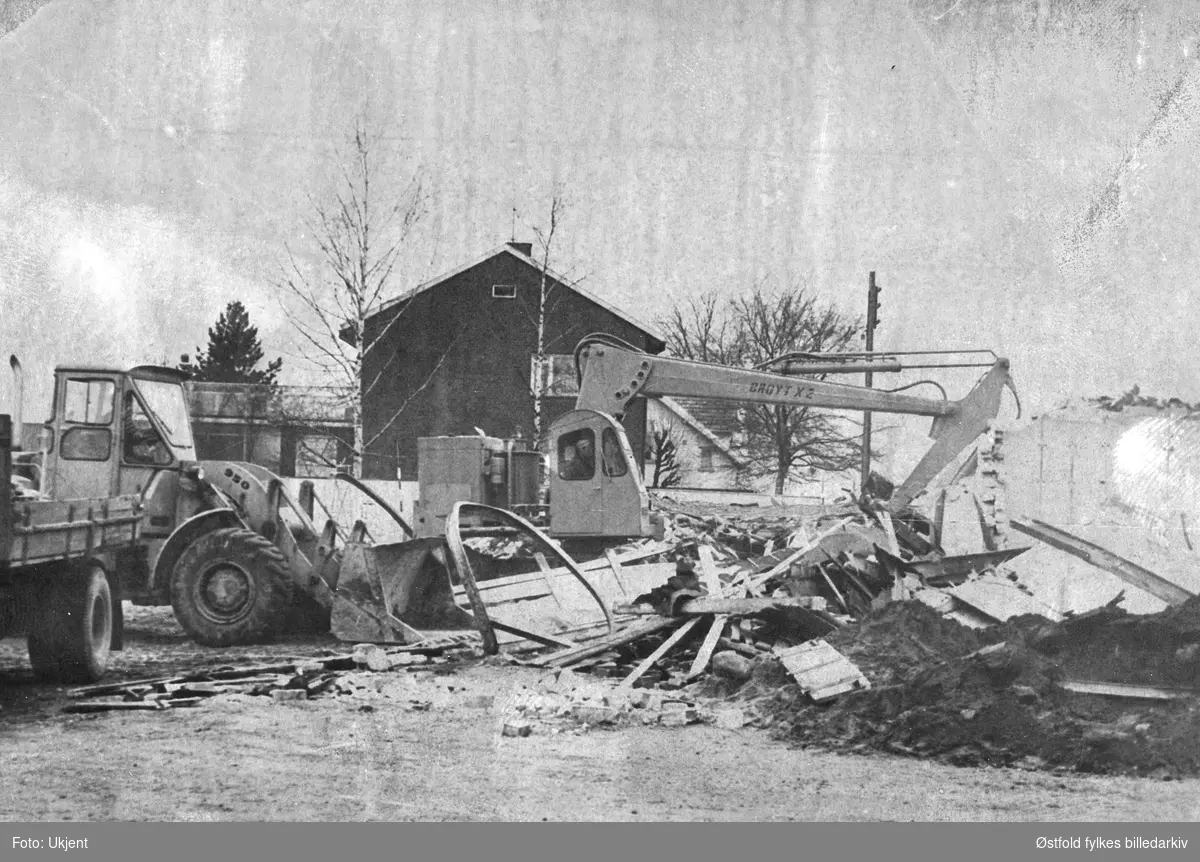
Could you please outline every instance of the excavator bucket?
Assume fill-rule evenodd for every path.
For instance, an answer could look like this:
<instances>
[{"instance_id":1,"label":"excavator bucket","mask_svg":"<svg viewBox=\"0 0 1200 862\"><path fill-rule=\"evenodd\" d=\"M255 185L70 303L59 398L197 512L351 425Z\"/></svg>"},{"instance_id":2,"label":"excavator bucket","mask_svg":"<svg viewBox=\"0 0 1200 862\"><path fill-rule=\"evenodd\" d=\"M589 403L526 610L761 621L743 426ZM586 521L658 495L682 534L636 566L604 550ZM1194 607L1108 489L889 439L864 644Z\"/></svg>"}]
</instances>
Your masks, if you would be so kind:
<instances>
[{"instance_id":1,"label":"excavator bucket","mask_svg":"<svg viewBox=\"0 0 1200 862\"><path fill-rule=\"evenodd\" d=\"M457 631L476 628L474 618L456 605L444 555L444 541L438 537L383 545L370 545L352 540L343 547L331 614L331 632L341 640L366 643L417 643L431 632Z\"/></svg>"}]
</instances>

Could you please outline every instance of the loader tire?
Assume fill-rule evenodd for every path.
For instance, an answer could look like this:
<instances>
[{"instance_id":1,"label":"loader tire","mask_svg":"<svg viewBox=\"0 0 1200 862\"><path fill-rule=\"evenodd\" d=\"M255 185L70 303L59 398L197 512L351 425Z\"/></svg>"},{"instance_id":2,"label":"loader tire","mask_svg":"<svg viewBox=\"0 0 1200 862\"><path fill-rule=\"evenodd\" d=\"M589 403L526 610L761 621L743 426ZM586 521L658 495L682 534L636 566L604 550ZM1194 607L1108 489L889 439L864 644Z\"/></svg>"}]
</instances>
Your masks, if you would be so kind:
<instances>
[{"instance_id":1,"label":"loader tire","mask_svg":"<svg viewBox=\"0 0 1200 862\"><path fill-rule=\"evenodd\" d=\"M223 528L201 536L184 550L173 569L171 580L171 601L177 620L193 640L202 645L220 647L267 642L275 638L286 619L292 594L286 561L281 552L266 538L243 528Z\"/></svg>"},{"instance_id":2,"label":"loader tire","mask_svg":"<svg viewBox=\"0 0 1200 862\"><path fill-rule=\"evenodd\" d=\"M66 569L47 587L37 626L28 635L27 642L31 664L39 676L67 683L89 683L98 681L106 672L113 638L114 615L111 591L104 570L94 563Z\"/></svg>"}]
</instances>

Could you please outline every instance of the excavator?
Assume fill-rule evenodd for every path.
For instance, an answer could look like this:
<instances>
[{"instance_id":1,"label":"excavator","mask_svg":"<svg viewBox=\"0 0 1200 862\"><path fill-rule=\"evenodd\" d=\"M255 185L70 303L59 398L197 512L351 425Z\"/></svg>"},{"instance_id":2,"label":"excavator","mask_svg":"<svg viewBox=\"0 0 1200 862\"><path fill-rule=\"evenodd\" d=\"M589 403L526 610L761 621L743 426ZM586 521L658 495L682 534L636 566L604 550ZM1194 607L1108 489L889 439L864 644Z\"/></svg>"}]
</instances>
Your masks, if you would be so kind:
<instances>
[{"instance_id":1,"label":"excavator","mask_svg":"<svg viewBox=\"0 0 1200 862\"><path fill-rule=\"evenodd\" d=\"M461 549L463 534L488 532L489 511L509 513L497 520L536 532L542 544L581 539L614 540L655 534L650 501L620 417L634 397L689 396L750 403L797 405L933 417L933 444L914 471L883 504L899 512L988 427L998 414L1003 388L1013 388L1007 360L996 358L968 395L957 402L817 380L813 375L859 368L835 358L787 357L768 369L735 368L647 354L609 335L584 337L575 352L580 387L575 409L552 422L548 512L541 509L540 455L491 437L421 438L418 448L420 499L413 528L360 480L340 476L390 513L410 538L399 543L375 544L361 521L348 528L330 518L318 528L313 494L293 496L278 475L252 463L197 460L181 372L145 365L126 371L78 366L56 368L54 407L37 457L21 458L44 500L134 494L143 513L136 546L117 554L111 571L113 614L119 630L121 598L172 605L179 623L196 642L215 647L266 641L283 631L299 606L343 641L410 643L424 638L423 632L474 628L473 615L455 605L451 572L462 574L449 550ZM545 533L515 513L544 512ZM465 503L476 513L472 524L451 516Z\"/></svg>"},{"instance_id":2,"label":"excavator","mask_svg":"<svg viewBox=\"0 0 1200 862\"><path fill-rule=\"evenodd\" d=\"M814 375L879 370L900 370L904 367L894 354L874 362L868 355L849 362L845 357L795 356L781 357L764 368L748 369L647 354L611 336L596 333L581 340L574 352L580 387L575 409L553 421L550 434L559 467L551 476L550 535L565 537L600 536L650 536L653 529L648 495L634 461L628 438L619 420L634 397L683 396L734 402L904 414L933 417L932 444L915 468L882 505L895 514L902 511L996 419L1005 387L1016 397L1007 359L995 356L971 391L959 401L930 398L815 379ZM599 469L580 470L580 443L585 451L599 452ZM964 364L935 364L939 368L960 367Z\"/></svg>"},{"instance_id":3,"label":"excavator","mask_svg":"<svg viewBox=\"0 0 1200 862\"><path fill-rule=\"evenodd\" d=\"M549 430L553 468L550 472L548 518L538 520L546 531L512 513L520 509L536 510L531 494L522 494L524 465L508 442L479 437L427 438L419 441L420 503L417 508L418 532L438 543L430 552L465 585L474 617L487 616L470 583L472 565L465 555L464 538L492 529L522 529L547 553L557 553L575 576L589 586L565 550L573 543L602 543L656 535L657 519L621 419L633 397L685 396L744 403L791 405L932 417L932 444L911 473L886 499L868 501L894 514L897 530L909 523L912 502L983 433L998 416L1004 389L1010 390L1021 408L1006 359L985 351L925 351L906 355L925 357L903 361L895 354L787 355L750 369L651 355L607 334L591 334L579 342L575 354L579 389L575 409L555 419ZM987 368L967 395L958 401L848 385L814 378L843 373L962 367ZM413 566L408 572L397 567L362 584L393 617L421 627L407 612L406 596L416 595L417 574L430 575L431 568ZM977 354L966 361L945 362L929 355ZM610 613L597 596L607 619Z\"/></svg>"}]
</instances>

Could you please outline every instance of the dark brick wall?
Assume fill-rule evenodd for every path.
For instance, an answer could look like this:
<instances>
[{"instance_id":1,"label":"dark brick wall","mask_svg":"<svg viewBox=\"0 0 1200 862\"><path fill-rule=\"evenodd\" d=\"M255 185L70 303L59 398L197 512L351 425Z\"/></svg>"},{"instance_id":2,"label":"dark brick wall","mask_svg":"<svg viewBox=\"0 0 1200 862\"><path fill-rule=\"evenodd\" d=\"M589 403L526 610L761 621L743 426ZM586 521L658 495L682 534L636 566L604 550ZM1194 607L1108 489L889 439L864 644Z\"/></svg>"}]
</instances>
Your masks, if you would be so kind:
<instances>
[{"instance_id":1,"label":"dark brick wall","mask_svg":"<svg viewBox=\"0 0 1200 862\"><path fill-rule=\"evenodd\" d=\"M369 478L394 478L397 465L407 480L416 477L417 438L424 436L474 434L476 426L492 437L533 436L533 398L529 388L530 362L535 349L540 274L535 268L507 253L501 253L402 304L378 314L367 323L366 341L374 344L364 360L364 433L367 444L363 475ZM568 287L555 285L548 300L546 352L570 354L581 337L592 332L607 332L653 353L661 349L661 342ZM635 452L640 456L645 432L645 403L639 398L624 419ZM544 398L544 426L574 406L574 398ZM512 300L492 297L493 284L516 285L516 296Z\"/></svg>"}]
</instances>

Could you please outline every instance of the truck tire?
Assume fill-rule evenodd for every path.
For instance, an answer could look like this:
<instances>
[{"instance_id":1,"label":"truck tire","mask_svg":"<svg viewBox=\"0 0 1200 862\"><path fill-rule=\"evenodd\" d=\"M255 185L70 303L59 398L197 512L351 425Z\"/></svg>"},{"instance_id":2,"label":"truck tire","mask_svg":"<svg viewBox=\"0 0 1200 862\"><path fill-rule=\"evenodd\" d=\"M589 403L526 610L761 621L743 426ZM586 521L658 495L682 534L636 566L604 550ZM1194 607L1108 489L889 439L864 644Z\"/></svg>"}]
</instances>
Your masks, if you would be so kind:
<instances>
[{"instance_id":1,"label":"truck tire","mask_svg":"<svg viewBox=\"0 0 1200 862\"><path fill-rule=\"evenodd\" d=\"M199 537L183 551L172 571L170 590L172 605L177 619L192 639L201 645L221 647L265 642L274 638L286 619L292 593L285 557L270 541L251 531L236 527L218 529Z\"/></svg>"},{"instance_id":2,"label":"truck tire","mask_svg":"<svg viewBox=\"0 0 1200 862\"><path fill-rule=\"evenodd\" d=\"M107 669L113 636L114 619L111 592L104 570L94 563L65 570L47 590L38 626L28 636L27 642L31 664L38 675L67 683L86 683L99 681Z\"/></svg>"}]
</instances>

